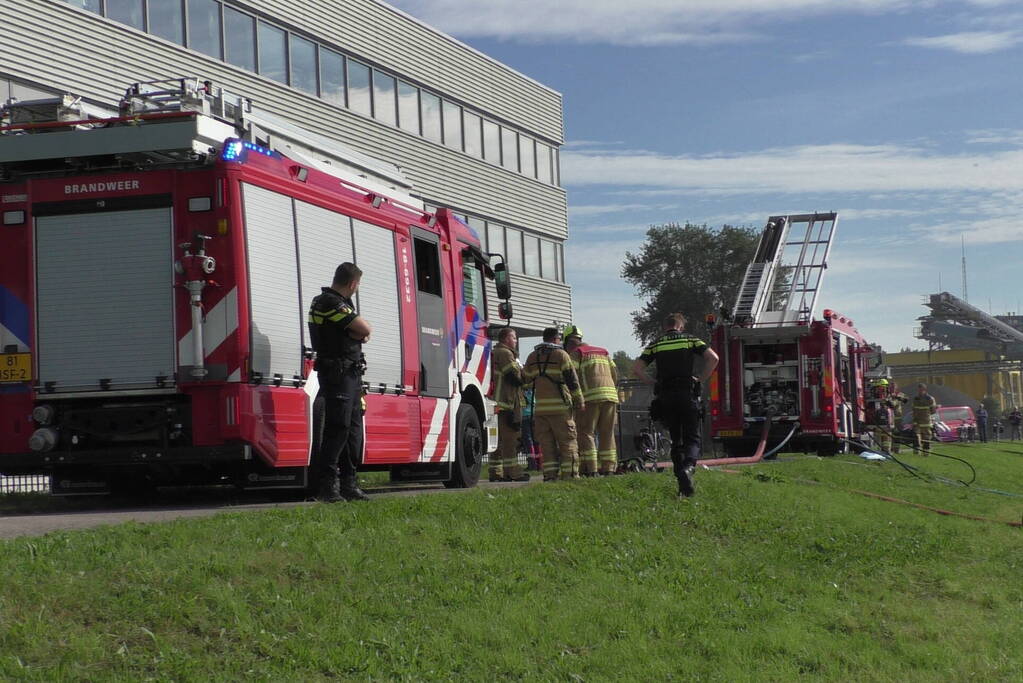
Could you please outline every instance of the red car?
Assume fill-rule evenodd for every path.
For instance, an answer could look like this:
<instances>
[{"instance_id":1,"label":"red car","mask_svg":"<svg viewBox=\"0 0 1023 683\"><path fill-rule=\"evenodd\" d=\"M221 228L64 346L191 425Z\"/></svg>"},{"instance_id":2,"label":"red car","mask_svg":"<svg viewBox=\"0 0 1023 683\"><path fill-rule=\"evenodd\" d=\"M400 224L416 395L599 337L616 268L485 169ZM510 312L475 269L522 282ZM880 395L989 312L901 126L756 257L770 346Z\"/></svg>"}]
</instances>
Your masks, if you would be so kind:
<instances>
[{"instance_id":1,"label":"red car","mask_svg":"<svg viewBox=\"0 0 1023 683\"><path fill-rule=\"evenodd\" d=\"M935 428L936 439L945 442L964 440L971 440L976 438L977 421L972 408L968 406L944 406L937 409Z\"/></svg>"}]
</instances>

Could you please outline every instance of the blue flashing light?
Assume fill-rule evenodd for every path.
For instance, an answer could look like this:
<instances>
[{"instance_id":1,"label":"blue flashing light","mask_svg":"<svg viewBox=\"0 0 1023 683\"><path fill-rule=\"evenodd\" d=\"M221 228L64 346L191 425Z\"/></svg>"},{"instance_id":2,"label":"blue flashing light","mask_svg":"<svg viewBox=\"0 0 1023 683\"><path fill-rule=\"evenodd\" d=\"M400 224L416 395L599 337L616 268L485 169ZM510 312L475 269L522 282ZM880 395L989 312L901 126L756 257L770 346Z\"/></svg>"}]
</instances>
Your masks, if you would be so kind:
<instances>
[{"instance_id":1,"label":"blue flashing light","mask_svg":"<svg viewBox=\"0 0 1023 683\"><path fill-rule=\"evenodd\" d=\"M234 140L226 144L222 152L222 160L227 161L239 161L243 153L244 149L242 141Z\"/></svg>"},{"instance_id":2,"label":"blue flashing light","mask_svg":"<svg viewBox=\"0 0 1023 683\"><path fill-rule=\"evenodd\" d=\"M230 141L225 144L221 157L225 161L232 161L243 162L250 152L260 154L264 156L275 158L281 156L273 151L250 142L235 139Z\"/></svg>"}]
</instances>

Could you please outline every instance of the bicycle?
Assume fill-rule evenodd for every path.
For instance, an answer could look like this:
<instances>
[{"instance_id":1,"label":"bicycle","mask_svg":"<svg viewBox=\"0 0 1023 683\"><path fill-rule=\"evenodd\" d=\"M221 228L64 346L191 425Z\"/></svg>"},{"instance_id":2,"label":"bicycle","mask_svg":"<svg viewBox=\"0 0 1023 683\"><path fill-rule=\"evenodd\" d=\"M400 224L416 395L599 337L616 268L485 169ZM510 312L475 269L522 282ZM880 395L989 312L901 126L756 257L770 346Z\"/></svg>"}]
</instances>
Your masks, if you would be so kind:
<instances>
[{"instance_id":1,"label":"bicycle","mask_svg":"<svg viewBox=\"0 0 1023 683\"><path fill-rule=\"evenodd\" d=\"M617 473L644 472L662 472L666 468L659 463L670 461L671 457L671 440L661 429L654 427L654 421L648 418L643 420L646 424L634 438L634 442L638 455L621 460L618 464Z\"/></svg>"}]
</instances>

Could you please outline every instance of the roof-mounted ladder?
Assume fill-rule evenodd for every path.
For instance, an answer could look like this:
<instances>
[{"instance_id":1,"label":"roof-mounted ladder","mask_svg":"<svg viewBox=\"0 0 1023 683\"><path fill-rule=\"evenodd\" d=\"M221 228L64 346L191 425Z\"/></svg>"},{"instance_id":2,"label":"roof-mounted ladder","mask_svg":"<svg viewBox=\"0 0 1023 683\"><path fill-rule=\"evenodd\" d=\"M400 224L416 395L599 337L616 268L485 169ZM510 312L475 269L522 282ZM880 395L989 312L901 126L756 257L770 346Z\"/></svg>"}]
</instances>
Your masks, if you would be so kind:
<instances>
[{"instance_id":1,"label":"roof-mounted ladder","mask_svg":"<svg viewBox=\"0 0 1023 683\"><path fill-rule=\"evenodd\" d=\"M770 217L764 229L754 258L747 268L733 311L733 318L738 324L750 326L769 326L790 325L808 322L812 317L837 224L837 214L833 212Z\"/></svg>"}]
</instances>

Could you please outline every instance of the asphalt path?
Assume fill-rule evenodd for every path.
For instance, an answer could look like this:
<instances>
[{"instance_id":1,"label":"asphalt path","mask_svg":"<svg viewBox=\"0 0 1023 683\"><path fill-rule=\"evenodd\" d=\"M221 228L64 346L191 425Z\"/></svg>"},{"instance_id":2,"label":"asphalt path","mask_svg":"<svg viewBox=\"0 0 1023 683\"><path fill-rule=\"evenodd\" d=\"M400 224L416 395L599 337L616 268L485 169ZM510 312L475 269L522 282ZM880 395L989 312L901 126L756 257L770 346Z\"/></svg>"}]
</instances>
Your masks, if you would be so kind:
<instances>
[{"instance_id":1,"label":"asphalt path","mask_svg":"<svg viewBox=\"0 0 1023 683\"><path fill-rule=\"evenodd\" d=\"M76 503L55 500L54 505L72 509L0 512L0 539L43 535L54 531L86 529L129 522L154 523L183 519L207 517L226 512L255 511L324 504L309 500L301 500L298 493L284 494L209 490L161 491L152 500L143 504L138 501L122 501L93 498ZM473 489L448 489L440 485L377 486L366 491L371 497L371 501L349 503L341 502L336 505L372 505L372 499L429 494L456 494ZM479 488L502 488L526 486L541 481L541 477L535 475L531 482L513 483L480 482Z\"/></svg>"}]
</instances>

